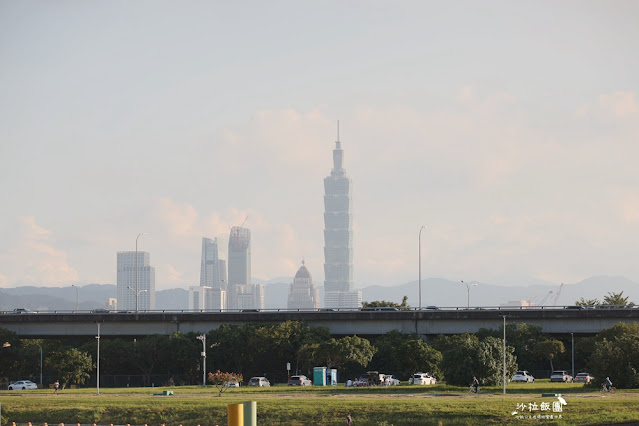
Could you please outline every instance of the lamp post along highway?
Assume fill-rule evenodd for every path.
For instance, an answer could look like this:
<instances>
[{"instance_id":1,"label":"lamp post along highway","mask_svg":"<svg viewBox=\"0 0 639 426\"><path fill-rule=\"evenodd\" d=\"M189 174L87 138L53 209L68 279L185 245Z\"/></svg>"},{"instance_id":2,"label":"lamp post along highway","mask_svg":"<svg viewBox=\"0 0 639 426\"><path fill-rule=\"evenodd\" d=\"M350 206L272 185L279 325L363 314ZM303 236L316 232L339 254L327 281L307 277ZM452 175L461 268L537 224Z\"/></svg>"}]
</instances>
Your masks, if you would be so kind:
<instances>
[{"instance_id":1,"label":"lamp post along highway","mask_svg":"<svg viewBox=\"0 0 639 426\"><path fill-rule=\"evenodd\" d=\"M136 265L135 273L136 283L135 289L136 295L136 311L137 313L139 308L138 301L139 294L138 281L138 240L140 236L145 235L144 233L137 234L136 241L135 255Z\"/></svg>"},{"instance_id":2,"label":"lamp post along highway","mask_svg":"<svg viewBox=\"0 0 639 426\"><path fill-rule=\"evenodd\" d=\"M131 287L129 286L130 287L126 287L136 294L136 313L138 312L138 308L137 303L139 295L140 294L145 292L149 292L147 291L149 290L145 289L137 291Z\"/></svg>"},{"instance_id":3,"label":"lamp post along highway","mask_svg":"<svg viewBox=\"0 0 639 426\"><path fill-rule=\"evenodd\" d=\"M467 283L462 280L461 279L461 283L465 284L467 288L467 309L469 309L470 303L469 304L470 296L470 292L471 288L478 285L477 283Z\"/></svg>"},{"instance_id":4,"label":"lamp post along highway","mask_svg":"<svg viewBox=\"0 0 639 426\"><path fill-rule=\"evenodd\" d=\"M419 232L418 243L419 247L418 249L419 277L418 285L419 289L419 309L421 312L422 308L422 297L421 276L421 233L424 228L426 228L426 226L421 226Z\"/></svg>"},{"instance_id":5,"label":"lamp post along highway","mask_svg":"<svg viewBox=\"0 0 639 426\"><path fill-rule=\"evenodd\" d=\"M76 291L76 303L75 312L79 311L78 310L79 302L79 291L78 286L72 284L72 287L74 287Z\"/></svg>"}]
</instances>

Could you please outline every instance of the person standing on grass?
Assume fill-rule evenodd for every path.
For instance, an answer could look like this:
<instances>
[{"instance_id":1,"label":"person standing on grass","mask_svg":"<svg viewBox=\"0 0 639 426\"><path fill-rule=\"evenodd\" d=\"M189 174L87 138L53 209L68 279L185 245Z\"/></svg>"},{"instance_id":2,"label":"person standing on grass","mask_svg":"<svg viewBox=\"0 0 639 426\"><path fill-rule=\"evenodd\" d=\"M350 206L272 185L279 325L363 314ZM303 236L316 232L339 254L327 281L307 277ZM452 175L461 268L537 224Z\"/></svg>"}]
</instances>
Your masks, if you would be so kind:
<instances>
[{"instance_id":1,"label":"person standing on grass","mask_svg":"<svg viewBox=\"0 0 639 426\"><path fill-rule=\"evenodd\" d=\"M352 418L350 412L346 415L346 424L349 426L353 425L352 424Z\"/></svg>"},{"instance_id":2,"label":"person standing on grass","mask_svg":"<svg viewBox=\"0 0 639 426\"><path fill-rule=\"evenodd\" d=\"M58 394L59 384L59 380L56 380L54 384L54 393Z\"/></svg>"}]
</instances>

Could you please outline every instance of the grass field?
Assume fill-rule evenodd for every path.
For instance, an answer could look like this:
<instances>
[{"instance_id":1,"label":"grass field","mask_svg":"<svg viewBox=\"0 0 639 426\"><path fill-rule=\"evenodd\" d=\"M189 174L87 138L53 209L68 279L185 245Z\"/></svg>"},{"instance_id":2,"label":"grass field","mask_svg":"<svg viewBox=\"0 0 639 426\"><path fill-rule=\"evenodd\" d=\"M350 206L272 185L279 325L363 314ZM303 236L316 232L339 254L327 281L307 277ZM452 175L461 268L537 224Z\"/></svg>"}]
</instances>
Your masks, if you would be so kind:
<instances>
[{"instance_id":1,"label":"grass field","mask_svg":"<svg viewBox=\"0 0 639 426\"><path fill-rule=\"evenodd\" d=\"M219 397L215 387L173 387L174 396L156 396L152 395L170 388L102 388L98 397L95 389L65 390L55 396L50 390L16 391L0 391L3 425L8 422L41 424L46 422L51 425L80 423L152 425L223 425L227 424L226 405L252 400L257 402L258 424L322 425L345 424L345 415L350 411L355 425L410 425L517 424L604 424L639 421L639 391L634 390L602 395L597 387L540 381L532 384L508 384L506 396L500 387L482 388L480 394L469 394L465 388L442 385L430 386L403 386L366 388L326 387L298 387L276 386L269 388L232 388ZM545 393L561 394L567 405L561 405L557 397L541 397ZM552 411L560 405L563 411Z\"/></svg>"}]
</instances>

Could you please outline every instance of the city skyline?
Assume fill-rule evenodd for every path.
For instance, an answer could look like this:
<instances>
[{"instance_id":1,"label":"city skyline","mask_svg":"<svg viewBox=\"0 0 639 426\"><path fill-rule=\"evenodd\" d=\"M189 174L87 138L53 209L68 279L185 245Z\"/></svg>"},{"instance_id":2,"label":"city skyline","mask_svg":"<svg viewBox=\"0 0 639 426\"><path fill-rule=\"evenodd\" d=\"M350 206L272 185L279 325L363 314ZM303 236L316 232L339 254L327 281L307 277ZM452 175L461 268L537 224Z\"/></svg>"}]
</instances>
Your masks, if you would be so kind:
<instances>
[{"instance_id":1,"label":"city skyline","mask_svg":"<svg viewBox=\"0 0 639 426\"><path fill-rule=\"evenodd\" d=\"M116 252L134 250L139 233L139 250L153 253L157 289L195 286L200 282L202 236L228 238L229 229L245 222L254 237L252 275L262 280L294 276L303 257L317 284L324 282L322 180L328 173L336 120L340 120L340 137L347 143L348 173L357 180L353 216L354 288L410 282L418 277L418 233L422 225L422 276L510 285L574 282L596 275L617 275L639 280L636 237L639 233L639 182L636 171L639 129L639 5L631 1L562 3L501 1L448 3L427 1L377 2L371 7L328 0L320 3L250 3L249 14L241 4L145 2L62 2L51 3L5 2L0 5L0 91L0 180L4 185L0 230L0 288L116 282Z\"/></svg>"}]
</instances>

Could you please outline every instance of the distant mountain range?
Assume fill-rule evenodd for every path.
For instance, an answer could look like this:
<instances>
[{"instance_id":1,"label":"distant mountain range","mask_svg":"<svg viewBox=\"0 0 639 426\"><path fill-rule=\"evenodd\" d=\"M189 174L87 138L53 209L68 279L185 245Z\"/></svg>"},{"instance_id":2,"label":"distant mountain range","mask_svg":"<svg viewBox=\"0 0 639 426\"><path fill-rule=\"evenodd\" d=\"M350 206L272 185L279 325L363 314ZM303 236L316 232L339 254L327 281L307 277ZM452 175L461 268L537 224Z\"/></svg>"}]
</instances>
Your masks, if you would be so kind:
<instances>
[{"instance_id":1,"label":"distant mountain range","mask_svg":"<svg viewBox=\"0 0 639 426\"><path fill-rule=\"evenodd\" d=\"M529 300L538 305L571 305L582 297L589 299L597 298L601 300L608 292L623 292L632 302L639 303L639 284L622 277L595 276L574 284L556 285L537 284L523 287L499 286L481 282L475 287L471 287L470 298L470 306L496 306L524 300ZM106 307L108 298L114 298L117 294L116 286L111 284L92 284L79 287L40 287L29 286L0 289L0 312L21 308L33 310L74 310L77 296L79 310L88 310ZM443 307L466 306L468 294L466 286L460 282L437 278L422 279L422 306L438 306ZM400 303L404 295L408 297L408 304L414 307L419 306L418 296L419 290L417 281L391 287L375 285L361 288L364 301L383 300ZM265 309L286 309L289 287L293 279L280 278L265 283ZM156 310L188 310L188 290L177 288L165 290L156 291ZM320 286L320 295L323 301L323 286Z\"/></svg>"}]
</instances>

